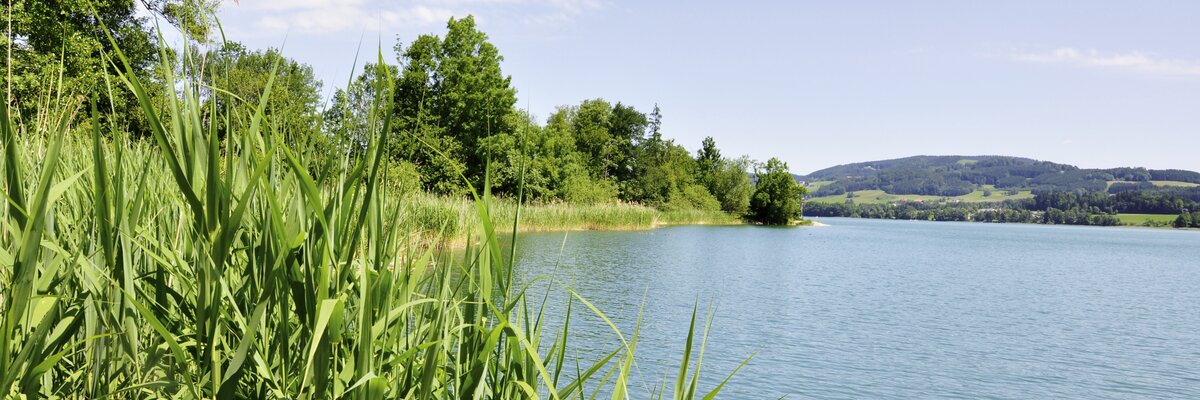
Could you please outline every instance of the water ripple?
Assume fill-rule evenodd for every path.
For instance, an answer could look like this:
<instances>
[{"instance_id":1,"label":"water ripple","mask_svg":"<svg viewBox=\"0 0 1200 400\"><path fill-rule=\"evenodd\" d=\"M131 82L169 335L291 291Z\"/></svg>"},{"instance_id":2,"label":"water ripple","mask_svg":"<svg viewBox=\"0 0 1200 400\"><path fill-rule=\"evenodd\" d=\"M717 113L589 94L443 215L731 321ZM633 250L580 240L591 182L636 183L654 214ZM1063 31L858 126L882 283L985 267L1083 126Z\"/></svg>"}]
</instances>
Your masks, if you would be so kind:
<instances>
[{"instance_id":1,"label":"water ripple","mask_svg":"<svg viewBox=\"0 0 1200 400\"><path fill-rule=\"evenodd\" d=\"M570 282L628 333L633 329L639 310L645 309L634 387L649 387L675 374L692 305L718 304L701 382L710 389L748 355L759 353L726 388L726 398L995 398L1200 398L1200 262L1200 233L1155 230L830 219L827 228L778 229L757 227L673 227L650 232L572 232L561 255L562 234L531 234L519 239L519 269L527 277L553 273L559 279ZM572 340L585 360L612 351L615 341L607 325L576 310ZM563 299L558 293L547 311L561 320Z\"/></svg>"}]
</instances>

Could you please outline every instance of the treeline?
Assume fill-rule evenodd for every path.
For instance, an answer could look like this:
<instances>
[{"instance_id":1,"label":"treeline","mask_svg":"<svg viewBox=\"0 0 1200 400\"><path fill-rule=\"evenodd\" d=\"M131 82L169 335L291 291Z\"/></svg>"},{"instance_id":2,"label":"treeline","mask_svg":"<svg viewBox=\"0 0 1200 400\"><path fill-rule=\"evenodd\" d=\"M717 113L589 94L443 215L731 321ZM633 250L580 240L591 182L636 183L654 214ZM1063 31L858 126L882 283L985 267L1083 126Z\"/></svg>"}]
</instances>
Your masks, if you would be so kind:
<instances>
[{"instance_id":1,"label":"treeline","mask_svg":"<svg viewBox=\"0 0 1200 400\"><path fill-rule=\"evenodd\" d=\"M906 202L886 204L857 204L851 199L844 203L810 203L805 206L804 215L812 216L949 221L1002 222L1113 226L1121 223L1115 214L1181 214L1175 225L1179 227L1192 227L1196 222L1193 210L1200 210L1200 203L1166 194L1130 191L1114 194L1099 192L1080 193L1068 192L1048 192L1036 193L1033 199L1007 201L995 203L978 203Z\"/></svg>"},{"instance_id":2,"label":"treeline","mask_svg":"<svg viewBox=\"0 0 1200 400\"><path fill-rule=\"evenodd\" d=\"M747 172L755 166L748 158L724 157L711 137L705 139L696 155L663 134L663 114L657 105L648 113L623 103L594 99L556 109L542 124L516 106L516 91L499 67L503 58L471 17L450 20L445 36L422 35L410 44L394 46L400 69L388 69L386 78L397 83L383 103L391 105L390 110L367 110L362 105L373 104L380 80L376 65L367 65L346 89L337 90L330 108L324 112L330 133L352 147L376 129L389 129L390 157L400 175L430 192L453 195L463 194L468 186L481 187L486 180L496 194L513 196L521 186L529 199L578 203L632 202L669 210L684 209L718 210L746 215L754 189ZM383 115L390 112L393 123L387 127L376 126Z\"/></svg>"},{"instance_id":3,"label":"treeline","mask_svg":"<svg viewBox=\"0 0 1200 400\"><path fill-rule=\"evenodd\" d=\"M953 205L949 204L909 202L881 204L856 204L852 202L840 203L810 203L805 204L804 215L815 217L839 217L912 220L989 222L1042 223L1040 214L1027 210L1010 207L1000 207L992 205L972 204Z\"/></svg>"},{"instance_id":4,"label":"treeline","mask_svg":"<svg viewBox=\"0 0 1200 400\"><path fill-rule=\"evenodd\" d=\"M1195 210L1200 209L1200 203L1173 195L1154 192L1136 191L1124 191L1114 195L1102 192L1079 193L1061 192L1036 193L1030 209L1037 210L1047 210L1051 209L1066 210L1080 209L1095 214L1113 214L1118 213L1141 214L1176 214L1189 210Z\"/></svg>"},{"instance_id":5,"label":"treeline","mask_svg":"<svg viewBox=\"0 0 1200 400\"><path fill-rule=\"evenodd\" d=\"M1115 182L1107 190L1108 193L1116 194L1135 191L1162 196L1176 197L1187 201L1200 202L1200 186L1189 187L1177 186L1164 186L1156 185L1151 182Z\"/></svg>"},{"instance_id":6,"label":"treeline","mask_svg":"<svg viewBox=\"0 0 1200 400\"><path fill-rule=\"evenodd\" d=\"M798 219L802 188L779 189L786 200L752 202L759 188L750 180L751 173L788 172L784 162L759 164L747 157L725 157L711 137L706 138L695 153L663 134L663 113L656 104L649 112L621 102L592 99L559 108L542 120L517 107L516 90L501 69L502 54L477 27L473 17L450 20L443 35L426 34L393 47L394 62L386 63L384 54L368 64L324 105L312 69L273 50L252 50L215 34L213 22L206 20L218 3L158 0L150 10L183 30L189 39L187 53L159 46L147 18L137 16L133 3L111 0L95 2L99 20L118 32L114 37L158 109L168 109L177 90L165 86L165 71L176 71L200 92L203 118L250 114L261 103L265 105L262 122L282 134L284 140L314 171L345 166L345 158L362 156L371 137L385 131L388 167L383 181L404 191L424 191L447 196L462 196L485 185L496 195L544 202L595 203L631 202L666 210L722 211L737 215L766 215L751 204L784 204ZM16 107L23 118L31 119L47 105L28 99L54 99L35 82L62 75L65 91L88 102L102 97L98 108L109 112L104 122L142 138L148 136L134 97L111 81L114 49L98 25L83 23L94 18L89 7L19 2L14 5L14 97L25 101ZM229 126L214 123L217 136L223 139Z\"/></svg>"},{"instance_id":7,"label":"treeline","mask_svg":"<svg viewBox=\"0 0 1200 400\"><path fill-rule=\"evenodd\" d=\"M906 202L889 204L864 204L810 203L805 206L804 215L814 217L840 217L913 220L1007 223L1026 223L1110 226L1120 225L1119 219L1115 215L1093 213L1080 209L1061 210L1053 208L1043 211L1014 208L1010 205L1002 206L938 204L926 205L919 203Z\"/></svg>"}]
</instances>

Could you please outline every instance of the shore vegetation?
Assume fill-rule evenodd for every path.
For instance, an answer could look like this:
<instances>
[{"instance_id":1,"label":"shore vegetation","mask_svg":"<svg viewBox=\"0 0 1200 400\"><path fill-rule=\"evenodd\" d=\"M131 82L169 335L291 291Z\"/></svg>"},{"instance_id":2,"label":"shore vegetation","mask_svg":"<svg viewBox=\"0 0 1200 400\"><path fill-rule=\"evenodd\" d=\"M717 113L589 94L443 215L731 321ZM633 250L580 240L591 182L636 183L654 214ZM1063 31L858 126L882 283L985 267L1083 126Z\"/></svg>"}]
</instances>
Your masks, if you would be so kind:
<instances>
[{"instance_id":1,"label":"shore vegetation","mask_svg":"<svg viewBox=\"0 0 1200 400\"><path fill-rule=\"evenodd\" d=\"M11 46L28 57L43 55L37 41L62 35L100 34L95 51L70 57L96 57L83 67L60 54L57 73L40 77L44 91L32 96L18 90L0 109L0 307L0 398L326 399L575 398L714 398L736 370L701 379L701 367L713 313L695 309L689 326L679 326L679 372L645 390L631 385L640 328L619 326L565 282L546 276L529 283L514 279L515 240L504 246L498 236L523 230L589 227L641 228L665 223L737 219L715 207L696 207L712 197L685 195L696 181L666 180L661 203L588 202L588 206L563 205L558 197L527 195L551 187L551 193L612 193L590 158L566 145L584 189L539 184L571 181L537 180L539 158L521 150L505 165L498 153L474 152L505 134L516 137L534 130L490 131L476 123L515 115L492 113L495 99L470 88L447 89L470 79L442 77L443 102L467 101L470 107L441 109L440 114L401 114L405 79L380 51L361 77L359 113L334 131L308 103L276 102L292 90L278 91L312 75L276 52L249 52L229 42L200 38L172 50L148 40L153 57L125 44L148 30L120 28L138 24L129 2L83 2L44 13L44 19L91 18L97 30L28 32ZM591 339L585 347L608 349L598 361L582 361L570 326L585 317L611 329L606 343ZM452 22L448 42L467 47L472 57L494 55L468 21ZM549 290L565 290L566 314L561 326L549 326L544 312ZM452 257L423 242L427 237L462 237L462 257ZM666 173L695 172L679 157ZM45 4L19 1L18 18ZM687 154L665 144L663 158ZM427 152L421 158L403 159L406 150ZM307 121L319 121L321 129L310 132ZM436 179L423 178L430 171L445 174Z\"/></svg>"}]
</instances>

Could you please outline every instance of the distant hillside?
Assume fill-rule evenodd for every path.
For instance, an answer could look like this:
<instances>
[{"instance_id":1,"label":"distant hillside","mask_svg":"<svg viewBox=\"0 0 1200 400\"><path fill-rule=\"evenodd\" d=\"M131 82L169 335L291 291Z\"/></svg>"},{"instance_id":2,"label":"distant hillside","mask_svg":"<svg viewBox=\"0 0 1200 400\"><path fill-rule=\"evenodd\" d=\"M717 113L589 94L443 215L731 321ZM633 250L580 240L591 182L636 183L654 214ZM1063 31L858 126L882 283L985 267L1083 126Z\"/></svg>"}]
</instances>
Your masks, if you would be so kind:
<instances>
[{"instance_id":1,"label":"distant hillside","mask_svg":"<svg viewBox=\"0 0 1200 400\"><path fill-rule=\"evenodd\" d=\"M878 190L894 195L962 196L984 188L1015 192L1024 190L1036 192L1060 191L1087 192L1119 192L1133 190L1150 190L1168 192L1190 198L1200 198L1200 173L1186 170L1157 170L1131 167L1102 169L1082 169L1075 166L1026 158L1001 156L916 156L905 158L847 164L823 169L798 178L809 183L812 197L841 195L850 192Z\"/></svg>"}]
</instances>

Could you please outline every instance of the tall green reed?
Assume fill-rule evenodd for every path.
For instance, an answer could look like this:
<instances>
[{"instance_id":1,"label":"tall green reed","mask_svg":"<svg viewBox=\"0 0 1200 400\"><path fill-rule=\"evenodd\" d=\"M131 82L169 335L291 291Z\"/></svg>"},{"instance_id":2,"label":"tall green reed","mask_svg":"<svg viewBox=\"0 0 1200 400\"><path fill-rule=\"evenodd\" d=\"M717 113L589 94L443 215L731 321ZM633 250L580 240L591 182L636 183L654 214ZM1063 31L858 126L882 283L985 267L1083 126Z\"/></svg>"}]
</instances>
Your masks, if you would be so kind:
<instances>
[{"instance_id":1,"label":"tall green reed","mask_svg":"<svg viewBox=\"0 0 1200 400\"><path fill-rule=\"evenodd\" d=\"M375 134L359 152L319 161L293 151L264 114L271 81L258 104L245 104L227 92L173 75L170 64L164 64L166 86L180 89L158 108L118 49L113 65L123 68L109 85L125 85L136 95L150 127L153 144L132 140L104 122L103 111L69 100L46 103L34 124L14 120L6 104L0 111L4 202L0 237L0 398L355 398L553 398L632 398L629 383L637 346L638 328L628 338L603 312L572 290L562 328L544 326L544 305L531 301L532 282L514 283L512 249L506 259L497 236L495 204L507 204L498 214L510 215L514 231L522 216L520 203L497 203L486 190L468 203L476 223L452 233L469 237L462 261L413 243L411 219L418 218L404 194L383 190L391 111L370 115ZM568 329L576 302L610 326L615 336L611 354L583 367L569 357ZM694 349L694 312L672 398L695 399L705 339ZM392 86L380 52L379 109L389 110ZM665 384L645 396L661 398L669 388ZM629 212L632 223L643 223L641 214ZM714 398L724 383L702 398Z\"/></svg>"}]
</instances>

